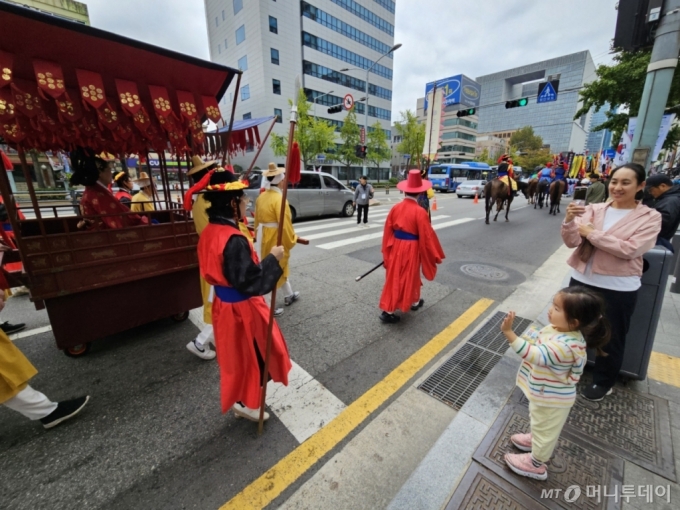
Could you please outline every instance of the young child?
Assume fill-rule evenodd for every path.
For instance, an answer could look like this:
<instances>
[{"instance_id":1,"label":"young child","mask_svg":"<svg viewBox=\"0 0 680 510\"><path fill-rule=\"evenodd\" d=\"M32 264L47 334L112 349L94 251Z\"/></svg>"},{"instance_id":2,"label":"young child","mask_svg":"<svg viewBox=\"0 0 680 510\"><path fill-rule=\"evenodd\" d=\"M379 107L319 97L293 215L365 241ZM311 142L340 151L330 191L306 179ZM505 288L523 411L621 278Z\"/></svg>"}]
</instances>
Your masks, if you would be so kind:
<instances>
[{"instance_id":1,"label":"young child","mask_svg":"<svg viewBox=\"0 0 680 510\"><path fill-rule=\"evenodd\" d=\"M576 386L582 374L587 359L586 348L595 349L598 356L606 355L602 349L610 339L610 328L604 317L605 303L600 296L581 286L563 288L555 296L548 314L550 324L539 331L535 329L530 330L522 337L518 337L511 328L516 314L509 311L500 328L512 347L523 359L517 378L517 384L529 401L530 433L511 435L511 441L519 450L531 453L505 455L505 462L511 470L520 475L540 480L547 480L547 469L545 464L551 457L576 396Z\"/></svg>"}]
</instances>

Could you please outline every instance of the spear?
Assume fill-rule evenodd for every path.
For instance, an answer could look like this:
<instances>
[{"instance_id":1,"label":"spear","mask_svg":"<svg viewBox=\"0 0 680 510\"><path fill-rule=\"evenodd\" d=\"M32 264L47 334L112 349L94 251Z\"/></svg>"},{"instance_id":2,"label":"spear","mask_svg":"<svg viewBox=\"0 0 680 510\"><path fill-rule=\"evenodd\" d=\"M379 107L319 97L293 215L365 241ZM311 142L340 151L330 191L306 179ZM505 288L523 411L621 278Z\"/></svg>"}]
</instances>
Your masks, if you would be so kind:
<instances>
[{"instance_id":1,"label":"spear","mask_svg":"<svg viewBox=\"0 0 680 510\"><path fill-rule=\"evenodd\" d=\"M286 171L283 182L282 197L278 226L277 241L276 246L282 245L283 225L286 210L288 182L295 184L300 181L300 151L297 142L294 142L294 137L297 121L297 99L301 84L300 76L298 75L295 81L295 92L291 111L286 164ZM262 435L264 418L264 410L271 352L273 337L274 315L276 304L277 287L275 286L271 294L271 301L265 357L264 370L262 376L260 409L258 431L258 435Z\"/></svg>"}]
</instances>

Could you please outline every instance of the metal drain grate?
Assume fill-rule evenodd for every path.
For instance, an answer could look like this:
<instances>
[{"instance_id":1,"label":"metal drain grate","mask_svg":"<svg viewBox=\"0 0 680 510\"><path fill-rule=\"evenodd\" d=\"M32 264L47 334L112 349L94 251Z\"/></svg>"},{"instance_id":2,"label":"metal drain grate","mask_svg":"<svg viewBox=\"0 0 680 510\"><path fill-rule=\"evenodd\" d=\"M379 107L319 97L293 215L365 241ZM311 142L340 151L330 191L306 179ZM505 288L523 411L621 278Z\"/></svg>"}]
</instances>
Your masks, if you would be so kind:
<instances>
[{"instance_id":1,"label":"metal drain grate","mask_svg":"<svg viewBox=\"0 0 680 510\"><path fill-rule=\"evenodd\" d=\"M459 410L478 387L497 363L508 348L508 344L499 328L505 313L498 312L486 322L479 331L449 359L422 383L417 387L426 393L455 409ZM515 329L517 333L523 332L531 324L530 320L517 317L515 323Z\"/></svg>"}]
</instances>

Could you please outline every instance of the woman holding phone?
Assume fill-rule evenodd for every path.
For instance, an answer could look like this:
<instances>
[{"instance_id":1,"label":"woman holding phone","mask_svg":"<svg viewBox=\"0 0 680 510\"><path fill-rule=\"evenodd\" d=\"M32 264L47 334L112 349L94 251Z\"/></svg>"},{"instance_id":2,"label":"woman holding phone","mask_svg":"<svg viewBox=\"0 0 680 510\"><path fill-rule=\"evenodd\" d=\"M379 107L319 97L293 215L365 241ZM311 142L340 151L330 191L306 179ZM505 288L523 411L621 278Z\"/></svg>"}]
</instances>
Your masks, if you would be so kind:
<instances>
[{"instance_id":1,"label":"woman holding phone","mask_svg":"<svg viewBox=\"0 0 680 510\"><path fill-rule=\"evenodd\" d=\"M609 186L611 202L586 205L580 200L575 200L568 206L561 232L565 245L576 249L567 261L572 268L570 286L581 285L596 291L606 300L605 316L611 327L611 340L604 350L607 355L596 357L593 383L582 391L582 395L589 400L600 401L611 392L623 362L625 343L640 286L643 266L643 254L654 247L661 225L661 215L638 201L638 196L645 187L646 173L641 165L629 163L612 170Z\"/></svg>"}]
</instances>

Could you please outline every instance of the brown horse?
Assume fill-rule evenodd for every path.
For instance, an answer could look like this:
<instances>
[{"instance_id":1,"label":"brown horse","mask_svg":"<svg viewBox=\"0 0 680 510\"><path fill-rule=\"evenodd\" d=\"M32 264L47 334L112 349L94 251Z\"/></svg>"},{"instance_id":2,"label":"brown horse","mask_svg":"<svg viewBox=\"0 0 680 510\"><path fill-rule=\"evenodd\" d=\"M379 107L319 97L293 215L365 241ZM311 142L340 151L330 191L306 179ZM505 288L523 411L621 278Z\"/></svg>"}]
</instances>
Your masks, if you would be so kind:
<instances>
[{"instance_id":1,"label":"brown horse","mask_svg":"<svg viewBox=\"0 0 680 510\"><path fill-rule=\"evenodd\" d=\"M536 204L536 197L538 190L538 178L534 178L529 181L527 190L528 200L529 204Z\"/></svg>"},{"instance_id":2,"label":"brown horse","mask_svg":"<svg viewBox=\"0 0 680 510\"><path fill-rule=\"evenodd\" d=\"M546 200L547 200L549 193L549 188L550 184L548 180L543 179L539 181L538 186L537 195L536 199L534 203L534 208L535 210L537 205L542 209Z\"/></svg>"},{"instance_id":3,"label":"brown horse","mask_svg":"<svg viewBox=\"0 0 680 510\"><path fill-rule=\"evenodd\" d=\"M550 188L550 207L549 214L555 215L560 212L560 201L565 189L565 184L563 180L558 180L551 183Z\"/></svg>"},{"instance_id":4,"label":"brown horse","mask_svg":"<svg viewBox=\"0 0 680 510\"><path fill-rule=\"evenodd\" d=\"M507 201L507 204L505 217L507 222L509 221L508 217L510 206L514 198L514 194L509 192L508 187L503 182L496 178L486 183L484 190L486 211L486 218L485 223L489 225L489 217L494 203L496 204L497 210L493 221L497 221L498 214L503 208Z\"/></svg>"}]
</instances>

